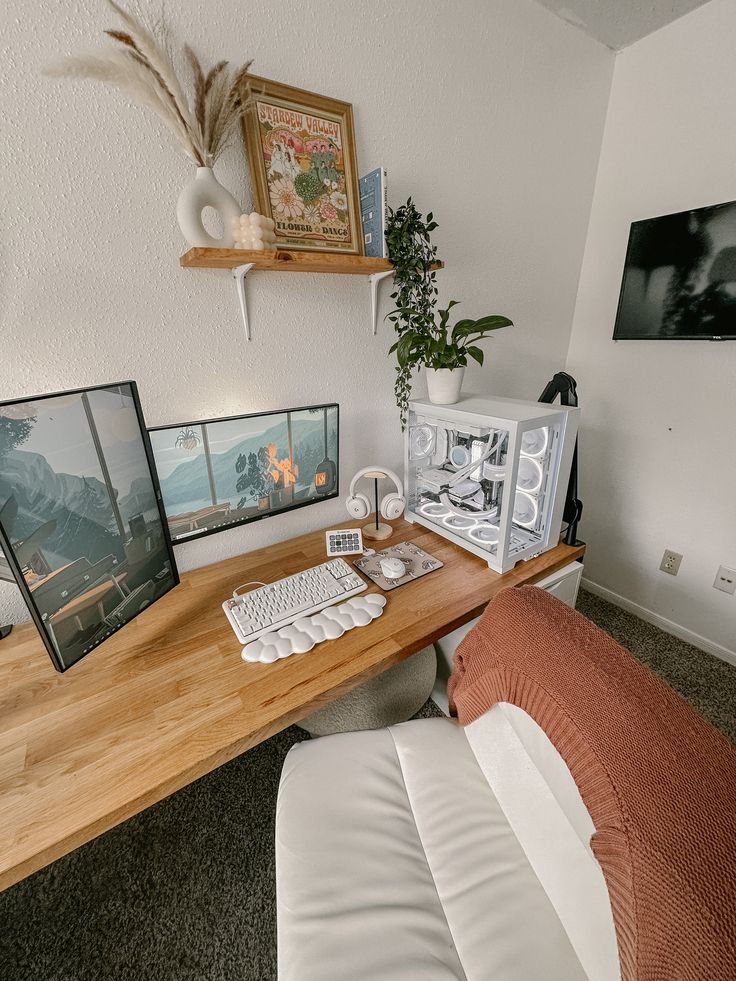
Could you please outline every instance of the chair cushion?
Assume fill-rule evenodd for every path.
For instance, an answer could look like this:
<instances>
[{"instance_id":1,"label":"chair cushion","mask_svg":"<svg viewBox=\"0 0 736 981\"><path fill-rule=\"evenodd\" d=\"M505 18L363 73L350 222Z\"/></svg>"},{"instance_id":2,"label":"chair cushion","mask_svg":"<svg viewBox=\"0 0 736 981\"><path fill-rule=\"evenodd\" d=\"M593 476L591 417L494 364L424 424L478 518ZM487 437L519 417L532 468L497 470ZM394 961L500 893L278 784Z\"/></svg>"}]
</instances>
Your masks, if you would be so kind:
<instances>
[{"instance_id":1,"label":"chair cushion","mask_svg":"<svg viewBox=\"0 0 736 981\"><path fill-rule=\"evenodd\" d=\"M341 734L294 746L285 762L278 799L276 834L279 981L448 981L455 978L465 981L526 981L543 977L548 981L584 981L584 973L556 913L476 761L462 730L448 718L413 721L383 730Z\"/></svg>"},{"instance_id":2,"label":"chair cushion","mask_svg":"<svg viewBox=\"0 0 736 981\"><path fill-rule=\"evenodd\" d=\"M548 895L572 944L589 981L621 981L614 921L604 874L589 845L595 828L568 767L546 734L526 712L510 703L499 703L463 730L481 769L540 882Z\"/></svg>"}]
</instances>

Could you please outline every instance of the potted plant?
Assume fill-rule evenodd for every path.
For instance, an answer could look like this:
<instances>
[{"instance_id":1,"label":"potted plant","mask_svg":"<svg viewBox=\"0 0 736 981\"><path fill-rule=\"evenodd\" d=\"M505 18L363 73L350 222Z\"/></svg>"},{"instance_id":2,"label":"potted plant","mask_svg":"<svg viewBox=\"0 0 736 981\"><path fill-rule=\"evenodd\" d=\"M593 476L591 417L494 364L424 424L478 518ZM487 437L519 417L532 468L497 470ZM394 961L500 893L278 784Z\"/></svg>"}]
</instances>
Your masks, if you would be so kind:
<instances>
[{"instance_id":1,"label":"potted plant","mask_svg":"<svg viewBox=\"0 0 736 981\"><path fill-rule=\"evenodd\" d=\"M239 476L236 484L237 493L249 492L238 501L237 509L246 508L248 498L257 501L257 507L259 511L269 510L271 505L270 496L273 486L273 479L270 473L268 453L265 447L260 447L257 454L251 451L247 457L243 454L239 454L235 466L236 472Z\"/></svg>"},{"instance_id":2,"label":"potted plant","mask_svg":"<svg viewBox=\"0 0 736 981\"><path fill-rule=\"evenodd\" d=\"M183 427L178 434L175 443L175 448L182 448L188 451L192 451L197 448L200 442L200 438L196 432L189 427Z\"/></svg>"},{"instance_id":3,"label":"potted plant","mask_svg":"<svg viewBox=\"0 0 736 981\"><path fill-rule=\"evenodd\" d=\"M436 284L437 248L431 243L431 234L438 226L430 211L424 220L409 197L406 204L395 210L388 210L386 238L389 258L395 269L395 289L392 295L396 307L387 317L393 323L398 336L389 353L395 353L398 361L395 392L403 429L405 425L412 374L415 368L425 365L429 399L436 404L452 404L458 401L465 368L470 357L482 365L484 356L479 344L493 331L513 324L509 318L499 315L488 315L476 320L462 319L450 325L450 312L459 302L451 299L446 308L438 308L438 290Z\"/></svg>"}]
</instances>

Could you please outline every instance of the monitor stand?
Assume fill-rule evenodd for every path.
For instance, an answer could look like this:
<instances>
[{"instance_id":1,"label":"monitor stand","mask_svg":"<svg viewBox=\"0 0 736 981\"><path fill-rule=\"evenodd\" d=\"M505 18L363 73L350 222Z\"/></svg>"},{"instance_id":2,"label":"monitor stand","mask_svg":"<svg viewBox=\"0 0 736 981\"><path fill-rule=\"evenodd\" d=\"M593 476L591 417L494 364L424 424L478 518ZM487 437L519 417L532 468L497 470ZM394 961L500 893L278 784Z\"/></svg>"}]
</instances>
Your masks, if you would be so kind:
<instances>
[{"instance_id":1,"label":"monitor stand","mask_svg":"<svg viewBox=\"0 0 736 981\"><path fill-rule=\"evenodd\" d=\"M1 640L8 636L11 632L13 628L11 624L6 626L0 626L0 640Z\"/></svg>"}]
</instances>

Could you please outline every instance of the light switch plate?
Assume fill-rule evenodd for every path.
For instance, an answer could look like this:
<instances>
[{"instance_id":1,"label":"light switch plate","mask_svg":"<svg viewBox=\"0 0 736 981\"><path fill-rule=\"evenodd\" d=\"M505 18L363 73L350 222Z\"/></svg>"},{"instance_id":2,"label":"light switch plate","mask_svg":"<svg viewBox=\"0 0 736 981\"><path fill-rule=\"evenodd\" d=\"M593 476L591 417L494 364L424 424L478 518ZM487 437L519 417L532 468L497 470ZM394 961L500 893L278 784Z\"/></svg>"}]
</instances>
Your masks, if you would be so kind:
<instances>
[{"instance_id":1,"label":"light switch plate","mask_svg":"<svg viewBox=\"0 0 736 981\"><path fill-rule=\"evenodd\" d=\"M721 565L718 571L713 586L717 589L731 595L736 594L736 570Z\"/></svg>"}]
</instances>

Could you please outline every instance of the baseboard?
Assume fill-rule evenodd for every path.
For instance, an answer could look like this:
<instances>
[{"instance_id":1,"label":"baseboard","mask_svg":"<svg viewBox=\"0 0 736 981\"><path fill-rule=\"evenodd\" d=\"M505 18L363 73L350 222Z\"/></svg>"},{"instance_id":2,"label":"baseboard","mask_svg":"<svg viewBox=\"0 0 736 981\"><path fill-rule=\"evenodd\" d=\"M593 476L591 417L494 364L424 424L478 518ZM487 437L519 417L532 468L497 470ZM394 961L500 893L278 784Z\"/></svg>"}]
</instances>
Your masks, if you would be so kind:
<instances>
[{"instance_id":1,"label":"baseboard","mask_svg":"<svg viewBox=\"0 0 736 981\"><path fill-rule=\"evenodd\" d=\"M631 613L688 643L731 664L736 666L736 652L731 650L692 631L584 577L580 586L594 594Z\"/></svg>"}]
</instances>

